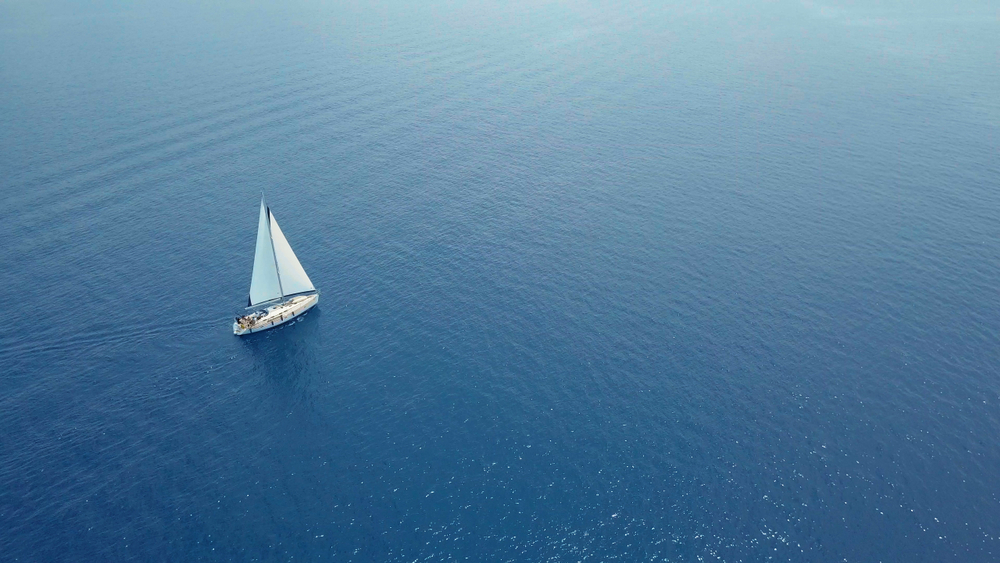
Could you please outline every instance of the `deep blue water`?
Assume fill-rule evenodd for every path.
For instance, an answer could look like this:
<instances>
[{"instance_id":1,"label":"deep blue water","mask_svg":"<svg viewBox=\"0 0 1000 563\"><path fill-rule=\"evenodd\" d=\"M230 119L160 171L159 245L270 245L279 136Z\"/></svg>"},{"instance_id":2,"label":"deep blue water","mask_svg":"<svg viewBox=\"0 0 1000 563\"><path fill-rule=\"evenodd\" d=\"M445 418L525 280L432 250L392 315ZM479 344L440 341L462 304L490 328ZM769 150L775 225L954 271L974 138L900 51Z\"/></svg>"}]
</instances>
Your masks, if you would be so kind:
<instances>
[{"instance_id":1,"label":"deep blue water","mask_svg":"<svg viewBox=\"0 0 1000 563\"><path fill-rule=\"evenodd\" d=\"M6 291L0 340L0 561L994 561L1000 556L1000 11L988 2L609 2L219 2L214 5L5 1L0 6L0 282ZM231 318L246 300L261 190L322 296L320 307L292 325L241 340L231 334Z\"/></svg>"}]
</instances>

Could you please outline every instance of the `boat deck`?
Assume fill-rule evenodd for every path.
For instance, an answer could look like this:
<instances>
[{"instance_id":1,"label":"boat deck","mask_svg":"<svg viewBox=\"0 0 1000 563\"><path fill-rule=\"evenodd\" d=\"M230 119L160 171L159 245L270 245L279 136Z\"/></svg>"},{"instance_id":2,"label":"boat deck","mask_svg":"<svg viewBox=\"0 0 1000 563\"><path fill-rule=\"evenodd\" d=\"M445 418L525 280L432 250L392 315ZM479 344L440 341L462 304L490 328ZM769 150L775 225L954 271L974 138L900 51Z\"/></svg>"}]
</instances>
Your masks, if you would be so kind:
<instances>
[{"instance_id":1,"label":"boat deck","mask_svg":"<svg viewBox=\"0 0 1000 563\"><path fill-rule=\"evenodd\" d=\"M241 335L259 332L278 326L299 316L318 303L318 294L294 297L284 302L272 306L260 312L237 319L233 326L234 334Z\"/></svg>"}]
</instances>

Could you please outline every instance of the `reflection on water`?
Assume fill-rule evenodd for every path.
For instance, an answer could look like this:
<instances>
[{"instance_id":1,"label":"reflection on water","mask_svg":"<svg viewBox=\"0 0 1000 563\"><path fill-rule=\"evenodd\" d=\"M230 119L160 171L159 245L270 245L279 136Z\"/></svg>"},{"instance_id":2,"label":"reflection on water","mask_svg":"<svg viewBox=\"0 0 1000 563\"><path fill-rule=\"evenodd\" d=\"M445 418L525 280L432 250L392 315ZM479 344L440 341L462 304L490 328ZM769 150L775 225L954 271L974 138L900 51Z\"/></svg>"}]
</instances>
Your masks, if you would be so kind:
<instances>
[{"instance_id":1,"label":"reflection on water","mask_svg":"<svg viewBox=\"0 0 1000 563\"><path fill-rule=\"evenodd\" d=\"M302 393L309 385L312 374L320 373L319 366L320 349L323 345L323 337L320 328L323 315L319 305L307 312L296 320L266 331L241 337L243 349L252 357L252 376L257 377L266 382L278 393Z\"/></svg>"}]
</instances>

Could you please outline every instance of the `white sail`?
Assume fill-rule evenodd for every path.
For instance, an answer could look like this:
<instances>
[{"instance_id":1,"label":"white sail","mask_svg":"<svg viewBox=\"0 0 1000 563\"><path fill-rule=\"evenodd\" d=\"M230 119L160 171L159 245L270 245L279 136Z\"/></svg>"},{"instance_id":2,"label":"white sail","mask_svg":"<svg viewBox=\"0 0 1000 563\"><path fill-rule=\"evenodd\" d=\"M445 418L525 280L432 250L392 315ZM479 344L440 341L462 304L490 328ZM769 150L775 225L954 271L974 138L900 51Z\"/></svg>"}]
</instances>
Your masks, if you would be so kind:
<instances>
[{"instance_id":1,"label":"white sail","mask_svg":"<svg viewBox=\"0 0 1000 563\"><path fill-rule=\"evenodd\" d=\"M288 243L276 221L273 213L270 213L270 231L274 254L278 267L281 289L284 295L289 295L316 290Z\"/></svg>"},{"instance_id":2,"label":"white sail","mask_svg":"<svg viewBox=\"0 0 1000 563\"><path fill-rule=\"evenodd\" d=\"M268 221L268 211L262 197L256 244L256 248L249 297L249 306L280 298L282 294L270 232Z\"/></svg>"}]
</instances>

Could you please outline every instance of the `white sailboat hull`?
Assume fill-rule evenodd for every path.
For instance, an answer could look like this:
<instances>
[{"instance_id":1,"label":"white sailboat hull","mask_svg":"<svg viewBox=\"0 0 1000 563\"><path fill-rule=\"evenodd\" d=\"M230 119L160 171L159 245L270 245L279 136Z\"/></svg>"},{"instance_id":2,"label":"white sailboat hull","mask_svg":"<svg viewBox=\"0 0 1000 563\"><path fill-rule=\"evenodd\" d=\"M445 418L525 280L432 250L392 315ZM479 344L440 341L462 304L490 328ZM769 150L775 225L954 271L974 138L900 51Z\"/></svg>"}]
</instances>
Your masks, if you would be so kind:
<instances>
[{"instance_id":1,"label":"white sailboat hull","mask_svg":"<svg viewBox=\"0 0 1000 563\"><path fill-rule=\"evenodd\" d=\"M310 294L312 295L297 296L262 310L263 315L258 316L250 320L244 321L245 317L234 322L233 329L235 335L241 336L259 332L273 328L297 318L313 307L318 304L319 294Z\"/></svg>"}]
</instances>

